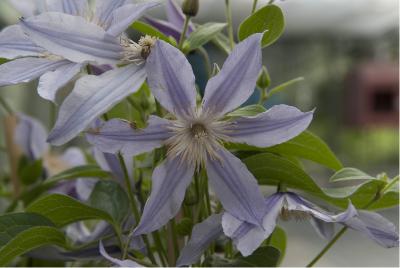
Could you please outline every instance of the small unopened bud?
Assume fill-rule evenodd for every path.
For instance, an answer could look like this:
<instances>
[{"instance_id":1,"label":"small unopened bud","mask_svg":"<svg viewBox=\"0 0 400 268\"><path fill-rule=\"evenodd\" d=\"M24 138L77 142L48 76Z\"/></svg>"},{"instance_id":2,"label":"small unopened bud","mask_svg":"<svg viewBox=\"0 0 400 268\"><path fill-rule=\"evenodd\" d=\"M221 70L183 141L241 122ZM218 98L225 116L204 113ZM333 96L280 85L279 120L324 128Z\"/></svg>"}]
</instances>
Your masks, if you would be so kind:
<instances>
[{"instance_id":1,"label":"small unopened bud","mask_svg":"<svg viewBox=\"0 0 400 268\"><path fill-rule=\"evenodd\" d=\"M199 7L199 0L184 0L182 6L182 10L185 15L193 17L197 15Z\"/></svg>"},{"instance_id":2,"label":"small unopened bud","mask_svg":"<svg viewBox=\"0 0 400 268\"><path fill-rule=\"evenodd\" d=\"M263 66L263 67L257 81L257 86L261 89L266 89L270 84L270 77L268 72L265 66Z\"/></svg>"}]
</instances>

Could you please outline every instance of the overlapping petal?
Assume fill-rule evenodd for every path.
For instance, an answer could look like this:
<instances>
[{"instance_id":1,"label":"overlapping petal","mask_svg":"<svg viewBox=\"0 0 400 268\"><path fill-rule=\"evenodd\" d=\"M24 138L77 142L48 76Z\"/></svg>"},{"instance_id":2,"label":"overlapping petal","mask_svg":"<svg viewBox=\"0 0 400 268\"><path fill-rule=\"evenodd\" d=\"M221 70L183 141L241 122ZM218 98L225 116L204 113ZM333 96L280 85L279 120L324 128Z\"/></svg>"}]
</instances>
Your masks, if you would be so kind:
<instances>
[{"instance_id":1,"label":"overlapping petal","mask_svg":"<svg viewBox=\"0 0 400 268\"><path fill-rule=\"evenodd\" d=\"M102 241L100 241L99 246L99 250L101 255L112 263L116 265L118 267L144 267L133 261L128 259L124 260L121 260L110 256L106 251L103 245Z\"/></svg>"},{"instance_id":2,"label":"overlapping petal","mask_svg":"<svg viewBox=\"0 0 400 268\"><path fill-rule=\"evenodd\" d=\"M115 64L121 57L122 48L118 39L107 34L104 29L97 25L89 22L82 17L55 12L47 12L40 15L21 20L20 24L25 32L28 34L32 41L52 53L78 63L89 61L93 61L99 64Z\"/></svg>"},{"instance_id":3,"label":"overlapping petal","mask_svg":"<svg viewBox=\"0 0 400 268\"><path fill-rule=\"evenodd\" d=\"M55 70L70 63L65 60L60 60L56 61L43 58L25 57L27 58L20 58L0 65L0 86L11 85L21 83L28 82L37 78L47 72Z\"/></svg>"},{"instance_id":4,"label":"overlapping petal","mask_svg":"<svg viewBox=\"0 0 400 268\"><path fill-rule=\"evenodd\" d=\"M28 17L32 16L37 15L47 10L47 0L9 0L9 1L13 6L13 7L21 13L23 17Z\"/></svg>"},{"instance_id":5,"label":"overlapping petal","mask_svg":"<svg viewBox=\"0 0 400 268\"><path fill-rule=\"evenodd\" d=\"M53 71L48 72L41 76L39 80L38 89L38 94L43 98L51 101L56 103L56 97L58 90L64 86L78 74L84 65L82 64L71 62L62 66Z\"/></svg>"},{"instance_id":6,"label":"overlapping petal","mask_svg":"<svg viewBox=\"0 0 400 268\"><path fill-rule=\"evenodd\" d=\"M186 190L191 181L195 167L191 166L177 158L168 158L152 172L152 188L151 193L145 205L143 213L140 221L133 234L138 235L148 233L158 229L167 223L170 219L176 215L180 208L184 198Z\"/></svg>"},{"instance_id":7,"label":"overlapping petal","mask_svg":"<svg viewBox=\"0 0 400 268\"><path fill-rule=\"evenodd\" d=\"M155 19L150 17L145 17L146 22L147 22L161 32L167 36L171 36L176 39L174 40L179 40L181 34L181 30L183 29L176 28L172 23L162 20Z\"/></svg>"},{"instance_id":8,"label":"overlapping petal","mask_svg":"<svg viewBox=\"0 0 400 268\"><path fill-rule=\"evenodd\" d=\"M151 91L164 108L179 117L187 118L192 115L196 107L196 101L195 78L190 64L184 55L176 48L161 40L158 40L153 48L151 53L147 60L146 67L148 77L148 81Z\"/></svg>"},{"instance_id":9,"label":"overlapping petal","mask_svg":"<svg viewBox=\"0 0 400 268\"><path fill-rule=\"evenodd\" d=\"M162 146L164 141L172 135L168 129L171 124L168 120L155 116L149 116L148 125L145 129L136 129L130 122L117 119L112 119L104 123L102 126L87 133L87 137L88 141L102 151L114 154L120 152L123 154L132 156L151 151L154 149Z\"/></svg>"},{"instance_id":10,"label":"overlapping petal","mask_svg":"<svg viewBox=\"0 0 400 268\"><path fill-rule=\"evenodd\" d=\"M260 72L262 64L261 42L262 34L253 34L240 43L236 45L232 52L228 57L219 73L208 81L203 100L203 109L218 116L221 116L239 106L247 100L254 91L259 72Z\"/></svg>"},{"instance_id":11,"label":"overlapping petal","mask_svg":"<svg viewBox=\"0 0 400 268\"><path fill-rule=\"evenodd\" d=\"M260 147L267 147L282 143L291 139L298 135L306 129L312 121L313 115L313 111L303 113L295 107L284 105L276 105L267 111L251 117L241 117L234 120L230 126L226 129L227 135L231 138L233 142L244 143Z\"/></svg>"},{"instance_id":12,"label":"overlapping petal","mask_svg":"<svg viewBox=\"0 0 400 268\"><path fill-rule=\"evenodd\" d=\"M18 57L27 56L37 56L44 52L44 49L38 46L31 41L28 36L24 33L19 25L13 25L5 28L0 32L0 57L8 59L13 59Z\"/></svg>"},{"instance_id":13,"label":"overlapping petal","mask_svg":"<svg viewBox=\"0 0 400 268\"><path fill-rule=\"evenodd\" d=\"M124 174L119 161L118 157L114 154L101 152L98 148L93 148L93 155L98 165L104 170L109 171L118 179L120 183L124 183ZM127 168L128 174L131 178L133 174L133 158L130 156L126 155L124 156L123 157Z\"/></svg>"},{"instance_id":14,"label":"overlapping petal","mask_svg":"<svg viewBox=\"0 0 400 268\"><path fill-rule=\"evenodd\" d=\"M195 225L192 230L192 233L189 240L185 246L182 250L176 264L178 266L188 266L196 262L200 258L202 254L213 241L223 234L222 225L221 226L222 213L218 214L214 214L210 216L202 222Z\"/></svg>"},{"instance_id":15,"label":"overlapping petal","mask_svg":"<svg viewBox=\"0 0 400 268\"><path fill-rule=\"evenodd\" d=\"M88 9L88 4L87 0L47 0L47 11L51 11L60 12L68 14L73 15L85 16Z\"/></svg>"},{"instance_id":16,"label":"overlapping petal","mask_svg":"<svg viewBox=\"0 0 400 268\"><path fill-rule=\"evenodd\" d=\"M81 78L77 81L73 90L65 100L61 106L55 126L48 137L48 141L56 145L60 145L72 139L88 126L94 119L106 111L127 96L135 92L140 88L146 77L145 69L141 66L135 65L128 65L128 66L109 71L99 76L89 75Z\"/></svg>"},{"instance_id":17,"label":"overlapping petal","mask_svg":"<svg viewBox=\"0 0 400 268\"><path fill-rule=\"evenodd\" d=\"M111 24L113 19L113 12L120 7L130 2L129 0L96 0L95 3L95 11L96 19L101 26L105 29L107 30Z\"/></svg>"},{"instance_id":18,"label":"overlapping petal","mask_svg":"<svg viewBox=\"0 0 400 268\"><path fill-rule=\"evenodd\" d=\"M208 159L206 163L207 174L211 185L216 193L225 210L239 219L260 226L265 212L264 200L256 180L241 161L227 150L221 148L218 152L219 160Z\"/></svg>"},{"instance_id":19,"label":"overlapping petal","mask_svg":"<svg viewBox=\"0 0 400 268\"><path fill-rule=\"evenodd\" d=\"M174 0L167 0L165 3L166 13L168 21L176 28L181 32L182 32L184 24L185 18L185 16L182 10ZM192 23L189 23L188 32L187 30L187 35L191 33L193 31L194 27ZM176 39L179 40L179 37Z\"/></svg>"}]
</instances>

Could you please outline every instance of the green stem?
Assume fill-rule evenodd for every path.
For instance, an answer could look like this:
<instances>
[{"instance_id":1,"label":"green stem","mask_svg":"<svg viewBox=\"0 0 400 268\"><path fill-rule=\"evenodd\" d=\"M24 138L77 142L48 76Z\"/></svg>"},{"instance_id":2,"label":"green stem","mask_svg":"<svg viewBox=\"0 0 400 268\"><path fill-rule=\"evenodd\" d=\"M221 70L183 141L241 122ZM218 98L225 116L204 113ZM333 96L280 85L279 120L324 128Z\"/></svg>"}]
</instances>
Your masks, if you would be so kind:
<instances>
[{"instance_id":1,"label":"green stem","mask_svg":"<svg viewBox=\"0 0 400 268\"><path fill-rule=\"evenodd\" d=\"M0 104L6 112L10 115L14 114L13 113L13 111L11 107L5 100L1 95L0 97Z\"/></svg>"},{"instance_id":2,"label":"green stem","mask_svg":"<svg viewBox=\"0 0 400 268\"><path fill-rule=\"evenodd\" d=\"M173 241L174 253L175 258L174 259L174 266L179 254L179 245L177 235L176 225L175 218L173 218L170 223L171 225L172 241Z\"/></svg>"},{"instance_id":3,"label":"green stem","mask_svg":"<svg viewBox=\"0 0 400 268\"><path fill-rule=\"evenodd\" d=\"M186 15L183 28L178 45L178 47L181 51L182 50L183 44L185 39L189 24L190 20L190 16L188 15Z\"/></svg>"},{"instance_id":4,"label":"green stem","mask_svg":"<svg viewBox=\"0 0 400 268\"><path fill-rule=\"evenodd\" d=\"M205 62L207 74L209 78L211 77L212 73L211 67L211 63L207 52L206 51L203 47L201 47L197 49L198 51L202 56Z\"/></svg>"},{"instance_id":5,"label":"green stem","mask_svg":"<svg viewBox=\"0 0 400 268\"><path fill-rule=\"evenodd\" d=\"M156 247L157 248L159 257L164 267L168 265L167 254L162 243L160 235L158 231L154 231L156 232L153 232L153 237Z\"/></svg>"},{"instance_id":6,"label":"green stem","mask_svg":"<svg viewBox=\"0 0 400 268\"><path fill-rule=\"evenodd\" d=\"M258 0L253 0L253 3L251 13L252 14L255 12L257 5Z\"/></svg>"},{"instance_id":7,"label":"green stem","mask_svg":"<svg viewBox=\"0 0 400 268\"><path fill-rule=\"evenodd\" d=\"M230 48L233 49L235 43L234 42L233 30L232 15L231 11L230 0L225 0L225 2L226 16L228 25L227 30L228 28L228 33L230 44Z\"/></svg>"},{"instance_id":8,"label":"green stem","mask_svg":"<svg viewBox=\"0 0 400 268\"><path fill-rule=\"evenodd\" d=\"M267 98L267 96L266 89L261 89L260 87L259 91L260 89L260 96L258 104L261 105L263 105Z\"/></svg>"}]
</instances>

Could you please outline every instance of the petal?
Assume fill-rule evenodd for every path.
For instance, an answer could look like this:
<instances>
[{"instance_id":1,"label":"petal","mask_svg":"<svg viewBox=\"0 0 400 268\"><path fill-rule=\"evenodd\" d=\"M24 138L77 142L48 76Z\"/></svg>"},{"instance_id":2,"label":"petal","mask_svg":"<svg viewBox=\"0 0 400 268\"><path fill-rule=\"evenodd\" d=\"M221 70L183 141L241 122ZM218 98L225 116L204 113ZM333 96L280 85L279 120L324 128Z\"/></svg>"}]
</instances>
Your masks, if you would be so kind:
<instances>
[{"instance_id":1,"label":"petal","mask_svg":"<svg viewBox=\"0 0 400 268\"><path fill-rule=\"evenodd\" d=\"M151 193L145 205L143 213L140 222L134 231L134 235L138 235L148 233L158 229L167 223L170 219L174 217L179 210L183 201L185 195L186 189L190 183L194 172L194 166L188 166L178 158L167 158L164 162L153 171L152 180L152 188Z\"/></svg>"},{"instance_id":2,"label":"petal","mask_svg":"<svg viewBox=\"0 0 400 268\"><path fill-rule=\"evenodd\" d=\"M256 180L246 167L240 160L222 147L218 152L219 160L208 159L206 163L207 174L211 184L225 210L237 218L260 226L265 212L264 204L264 200Z\"/></svg>"},{"instance_id":3,"label":"petal","mask_svg":"<svg viewBox=\"0 0 400 268\"><path fill-rule=\"evenodd\" d=\"M225 235L233 239L234 244L243 256L251 255L261 244L265 239L269 237L275 228L277 219L281 210L284 198L282 194L278 193L266 198L265 203L266 214L263 219L262 227L240 220L228 213L224 213L222 220L222 224Z\"/></svg>"},{"instance_id":4,"label":"petal","mask_svg":"<svg viewBox=\"0 0 400 268\"><path fill-rule=\"evenodd\" d=\"M73 90L64 101L60 107L58 117L54 128L51 132L48 138L49 142L56 145L60 145L65 143L73 138L88 126L94 119L102 114L127 96L137 91L141 86L145 79L145 70L142 66L134 65L128 65L128 66L109 71L99 76L90 75L82 77L76 82Z\"/></svg>"},{"instance_id":5,"label":"petal","mask_svg":"<svg viewBox=\"0 0 400 268\"><path fill-rule=\"evenodd\" d=\"M58 90L64 86L71 80L75 77L75 75L79 73L83 66L83 64L75 63L71 62L60 67L53 71L48 72L41 76L39 80L38 89L38 94L43 98L50 101L54 102L56 101L56 97Z\"/></svg>"},{"instance_id":6,"label":"petal","mask_svg":"<svg viewBox=\"0 0 400 268\"><path fill-rule=\"evenodd\" d=\"M98 181L98 179L90 179L86 178L84 179L78 179L77 178L75 188L76 186L76 191L78 199L84 201L88 200L95 186Z\"/></svg>"},{"instance_id":7,"label":"petal","mask_svg":"<svg viewBox=\"0 0 400 268\"><path fill-rule=\"evenodd\" d=\"M180 6L173 0L167 0L165 6L167 18L170 23L176 28L179 29L179 33L181 33L183 29L185 18L185 16ZM187 34L189 34L193 31L194 27L192 23L190 23L189 26ZM176 40L179 40L179 36L178 39Z\"/></svg>"},{"instance_id":8,"label":"petal","mask_svg":"<svg viewBox=\"0 0 400 268\"><path fill-rule=\"evenodd\" d=\"M19 25L13 25L5 28L0 32L0 57L8 59L13 59L18 57L27 56L37 56L44 52L44 49L38 46L31 41L28 36L24 33Z\"/></svg>"},{"instance_id":9,"label":"petal","mask_svg":"<svg viewBox=\"0 0 400 268\"><path fill-rule=\"evenodd\" d=\"M88 132L86 135L89 142L101 151L115 154L119 152L123 154L134 156L142 153L151 151L154 149L162 146L164 141L172 135L168 129L171 123L167 120L156 116L149 116L148 125L145 129L135 129L133 125L130 122L118 119L112 119L106 122L99 128Z\"/></svg>"},{"instance_id":10,"label":"petal","mask_svg":"<svg viewBox=\"0 0 400 268\"><path fill-rule=\"evenodd\" d=\"M213 241L223 234L221 223L222 213L219 214L214 214L208 217L207 219L200 223L196 224L193 228L190 238L188 242L182 250L175 266L188 266L198 261L203 253Z\"/></svg>"},{"instance_id":11,"label":"petal","mask_svg":"<svg viewBox=\"0 0 400 268\"><path fill-rule=\"evenodd\" d=\"M334 233L334 224L330 222L326 222L317 218L311 218L310 221L311 225L312 225L319 236L325 239L330 239L333 237Z\"/></svg>"},{"instance_id":12,"label":"petal","mask_svg":"<svg viewBox=\"0 0 400 268\"><path fill-rule=\"evenodd\" d=\"M96 0L95 3L95 15L98 22L100 26L101 24L103 27L106 31L111 24L113 19L113 12L120 7L128 3L130 1L124 0Z\"/></svg>"},{"instance_id":13,"label":"petal","mask_svg":"<svg viewBox=\"0 0 400 268\"><path fill-rule=\"evenodd\" d=\"M15 130L15 140L24 153L29 159L33 160L38 159L43 157L45 153L49 150L49 146L46 141L47 131L41 122L34 118L23 114L18 114L18 123Z\"/></svg>"},{"instance_id":14,"label":"petal","mask_svg":"<svg viewBox=\"0 0 400 268\"><path fill-rule=\"evenodd\" d=\"M313 111L303 113L295 107L284 105L274 105L271 109L252 117L241 117L234 120L230 126L226 129L227 135L231 138L233 142L244 143L259 147L267 147L282 143L291 139L303 132L309 125L313 117Z\"/></svg>"},{"instance_id":15,"label":"petal","mask_svg":"<svg viewBox=\"0 0 400 268\"><path fill-rule=\"evenodd\" d=\"M254 34L249 37L237 45L235 47L225 62L219 73L208 81L203 100L203 109L207 110L221 116L239 106L247 100L253 92L255 88L257 79L261 69L262 63L261 43L262 34Z\"/></svg>"},{"instance_id":16,"label":"petal","mask_svg":"<svg viewBox=\"0 0 400 268\"><path fill-rule=\"evenodd\" d=\"M23 16L24 17L28 17L40 14L41 13L46 11L47 7L47 5L46 0L8 0L16 10L20 12Z\"/></svg>"},{"instance_id":17,"label":"petal","mask_svg":"<svg viewBox=\"0 0 400 268\"><path fill-rule=\"evenodd\" d=\"M66 163L69 167L73 167L87 164L86 158L85 155L80 148L76 147L70 147L60 156L61 160Z\"/></svg>"},{"instance_id":18,"label":"petal","mask_svg":"<svg viewBox=\"0 0 400 268\"><path fill-rule=\"evenodd\" d=\"M0 86L11 85L15 84L28 82L37 78L49 71L52 71L69 63L64 60L59 61L55 61L47 59L41 58L25 57L27 58L20 58L0 65Z\"/></svg>"},{"instance_id":19,"label":"petal","mask_svg":"<svg viewBox=\"0 0 400 268\"><path fill-rule=\"evenodd\" d=\"M107 33L115 37L119 36L122 32L126 30L133 22L141 17L144 12L153 7L159 5L159 3L153 2L147 2L145 3L131 4L125 5L115 10L112 15L113 15L112 23L108 29L107 28Z\"/></svg>"},{"instance_id":20,"label":"petal","mask_svg":"<svg viewBox=\"0 0 400 268\"><path fill-rule=\"evenodd\" d=\"M357 217L352 218L344 222L345 225L353 229L361 232L379 244L386 248L397 247L399 246L399 236L397 231L398 229L394 224L383 217L377 213L369 211L360 210Z\"/></svg>"},{"instance_id":21,"label":"petal","mask_svg":"<svg viewBox=\"0 0 400 268\"><path fill-rule=\"evenodd\" d=\"M118 266L116 267L144 267L131 260L122 260L115 258L111 257L106 251L103 245L102 241L100 241L99 246L99 250L101 255L112 263L116 265Z\"/></svg>"},{"instance_id":22,"label":"petal","mask_svg":"<svg viewBox=\"0 0 400 268\"><path fill-rule=\"evenodd\" d=\"M47 0L47 3L48 11L52 11L64 13L72 15L85 16L88 8L88 4L87 0L72 0L74 1L68 0Z\"/></svg>"},{"instance_id":23,"label":"petal","mask_svg":"<svg viewBox=\"0 0 400 268\"><path fill-rule=\"evenodd\" d=\"M176 39L174 40L179 40L181 33L180 34L181 31L172 24L166 21L156 19L149 17L145 17L145 21L167 36L171 36Z\"/></svg>"},{"instance_id":24,"label":"petal","mask_svg":"<svg viewBox=\"0 0 400 268\"><path fill-rule=\"evenodd\" d=\"M35 43L44 48L53 54L61 56L74 62L78 62L93 61L99 64L115 64L121 57L122 48L117 38L112 37L106 34L105 30L99 26L84 19L83 17L54 12L48 12L37 16L26 19L22 19L20 23L23 29Z\"/></svg>"},{"instance_id":25,"label":"petal","mask_svg":"<svg viewBox=\"0 0 400 268\"><path fill-rule=\"evenodd\" d=\"M190 64L183 53L176 48L161 40L158 40L152 50L147 60L146 67L149 85L152 92L161 105L170 112L180 117L187 117L193 114L196 107L196 101L195 78Z\"/></svg>"}]
</instances>

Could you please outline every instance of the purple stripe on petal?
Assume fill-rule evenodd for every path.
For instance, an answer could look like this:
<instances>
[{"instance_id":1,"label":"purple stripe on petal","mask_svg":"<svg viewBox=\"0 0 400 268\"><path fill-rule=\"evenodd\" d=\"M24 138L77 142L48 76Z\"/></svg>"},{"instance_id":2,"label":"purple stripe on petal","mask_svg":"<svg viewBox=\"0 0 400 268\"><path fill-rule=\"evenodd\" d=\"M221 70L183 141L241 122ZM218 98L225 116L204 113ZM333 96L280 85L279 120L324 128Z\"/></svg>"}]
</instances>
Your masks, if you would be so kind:
<instances>
[{"instance_id":1,"label":"purple stripe on petal","mask_svg":"<svg viewBox=\"0 0 400 268\"><path fill-rule=\"evenodd\" d=\"M259 147L267 147L282 143L291 139L303 132L309 125L313 117L313 111L304 113L294 107L285 105L276 105L267 111L252 117L241 117L234 120L230 126L226 129L227 135L231 137L233 142L244 143Z\"/></svg>"},{"instance_id":2,"label":"purple stripe on petal","mask_svg":"<svg viewBox=\"0 0 400 268\"><path fill-rule=\"evenodd\" d=\"M203 109L207 111L212 112L219 116L221 116L244 103L250 96L254 90L258 76L260 72L262 64L261 42L262 34L254 34L235 46L235 47L225 62L219 73L208 81L203 100Z\"/></svg>"},{"instance_id":3,"label":"purple stripe on petal","mask_svg":"<svg viewBox=\"0 0 400 268\"><path fill-rule=\"evenodd\" d=\"M218 214L214 214L212 215L202 222L195 225L193 228L190 239L181 252L176 264L178 266L188 266L198 261L202 254L213 241L223 234L221 223L222 217L222 213Z\"/></svg>"},{"instance_id":4,"label":"purple stripe on petal","mask_svg":"<svg viewBox=\"0 0 400 268\"><path fill-rule=\"evenodd\" d=\"M333 237L334 233L334 224L330 222L326 222L317 218L312 217L310 220L310 224L312 225L319 236L325 239L330 239Z\"/></svg>"},{"instance_id":5,"label":"purple stripe on petal","mask_svg":"<svg viewBox=\"0 0 400 268\"><path fill-rule=\"evenodd\" d=\"M206 165L207 173L211 184L222 204L225 210L239 219L260 226L265 212L264 198L263 198L256 180L246 167L240 160L222 147L218 152L219 160L208 159Z\"/></svg>"},{"instance_id":6,"label":"purple stripe on petal","mask_svg":"<svg viewBox=\"0 0 400 268\"><path fill-rule=\"evenodd\" d=\"M145 69L141 66L135 65L128 65L128 66L109 71L99 76L90 75L82 77L77 81L73 90L64 101L61 105L56 123L47 140L56 145L61 145L72 139L88 126L94 119L104 113L114 105L119 102L127 96L135 92L140 88L146 77Z\"/></svg>"},{"instance_id":7,"label":"purple stripe on petal","mask_svg":"<svg viewBox=\"0 0 400 268\"><path fill-rule=\"evenodd\" d=\"M173 0L167 0L165 8L168 21L176 28L180 30L178 31L181 33L183 29L185 19L185 15L184 15L180 6ZM190 34L194 29L194 27L192 23L190 23L189 26L187 34ZM179 40L179 36L178 39L176 40Z\"/></svg>"},{"instance_id":8,"label":"purple stripe on petal","mask_svg":"<svg viewBox=\"0 0 400 268\"><path fill-rule=\"evenodd\" d=\"M162 33L167 36L172 36L176 40L178 41L180 37L181 33L181 30L177 28L172 24L166 21L156 19L149 17L145 17L146 22L147 22L152 26L159 30Z\"/></svg>"},{"instance_id":9,"label":"purple stripe on petal","mask_svg":"<svg viewBox=\"0 0 400 268\"><path fill-rule=\"evenodd\" d=\"M96 18L106 31L111 24L113 18L112 14L115 10L124 5L130 2L131 1L123 0L96 0L95 3L95 12Z\"/></svg>"},{"instance_id":10,"label":"purple stripe on petal","mask_svg":"<svg viewBox=\"0 0 400 268\"><path fill-rule=\"evenodd\" d=\"M170 219L176 215L180 208L185 195L186 189L190 183L194 173L194 166L189 166L178 158L168 158L153 171L152 180L152 188L151 193L145 205L142 217L134 232L135 235L149 233L160 228L167 223Z\"/></svg>"},{"instance_id":11,"label":"purple stripe on petal","mask_svg":"<svg viewBox=\"0 0 400 268\"><path fill-rule=\"evenodd\" d=\"M179 117L188 117L192 115L196 107L196 99L195 78L190 64L187 60L183 53L176 48L161 40L158 40L153 48L151 53L147 60L146 67L149 85L152 92L161 105L169 111Z\"/></svg>"},{"instance_id":12,"label":"purple stripe on petal","mask_svg":"<svg viewBox=\"0 0 400 268\"><path fill-rule=\"evenodd\" d=\"M87 0L47 0L47 11L51 11L64 13L72 15L76 15L85 16L88 8L88 4Z\"/></svg>"},{"instance_id":13,"label":"purple stripe on petal","mask_svg":"<svg viewBox=\"0 0 400 268\"><path fill-rule=\"evenodd\" d=\"M148 125L145 129L135 129L131 123L123 120L116 119L112 119L106 122L98 129L88 132L86 135L89 142L101 151L111 153L120 153L132 156L151 151L154 149L162 146L164 141L173 135L168 129L171 123L168 120L160 118L156 116L149 116Z\"/></svg>"}]
</instances>

